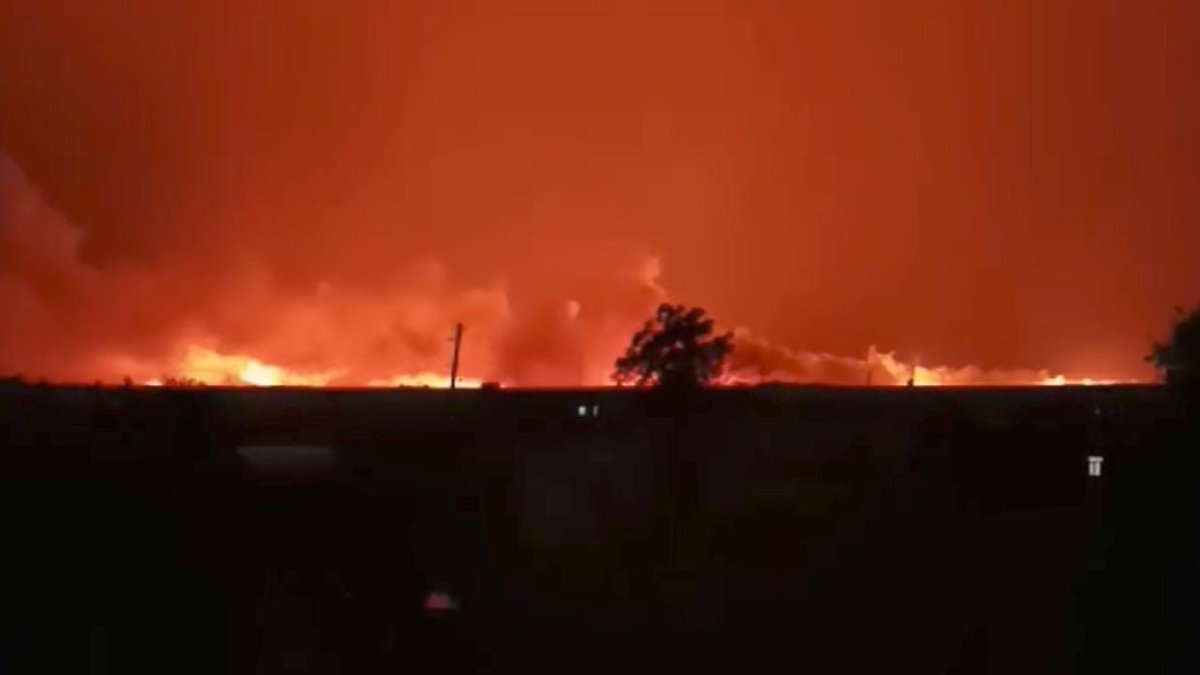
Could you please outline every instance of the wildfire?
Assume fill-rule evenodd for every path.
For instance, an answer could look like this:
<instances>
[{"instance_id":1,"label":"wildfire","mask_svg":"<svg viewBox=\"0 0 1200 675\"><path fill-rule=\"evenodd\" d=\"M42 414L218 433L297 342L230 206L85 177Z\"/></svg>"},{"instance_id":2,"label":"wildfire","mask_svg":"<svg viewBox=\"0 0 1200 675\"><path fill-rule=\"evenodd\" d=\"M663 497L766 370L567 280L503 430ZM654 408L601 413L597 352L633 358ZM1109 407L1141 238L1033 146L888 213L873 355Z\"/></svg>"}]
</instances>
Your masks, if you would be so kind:
<instances>
[{"instance_id":1,"label":"wildfire","mask_svg":"<svg viewBox=\"0 0 1200 675\"><path fill-rule=\"evenodd\" d=\"M672 297L662 283L660 258L621 242L564 251L544 277L533 281L533 269L469 282L453 274L454 265L440 260L409 260L389 272L344 279L331 267L329 279L280 278L271 260L250 254L233 256L214 283L211 262L183 257L177 264L97 266L79 254L89 233L53 207L15 163L0 153L0 310L14 330L0 331L0 378L22 373L62 383L140 382L146 385L195 385L335 387L449 387L450 328L460 322L469 327L461 344L467 376L454 384L478 388L484 380L529 387L608 386L614 361L653 308ZM930 365L924 359L868 349L866 356L823 353L791 348L747 330L738 328L723 385L754 385L767 382L853 386L1052 386L1113 384L1096 370L1081 380L1041 369Z\"/></svg>"},{"instance_id":2,"label":"wildfire","mask_svg":"<svg viewBox=\"0 0 1200 675\"><path fill-rule=\"evenodd\" d=\"M322 387L338 376L338 371L315 373L297 372L244 355L226 355L210 349L193 346L189 348L183 362L172 379L209 385L290 386ZM162 384L164 380L150 380L146 384Z\"/></svg>"},{"instance_id":3,"label":"wildfire","mask_svg":"<svg viewBox=\"0 0 1200 675\"><path fill-rule=\"evenodd\" d=\"M270 387L277 386L300 387L323 387L357 383L339 381L346 371L341 369L323 372L300 372L244 355L223 354L212 349L193 346L188 348L185 356L173 375L145 380L143 384L147 386L162 386L172 383ZM365 384L369 387L450 388L450 375L425 371L369 380ZM483 383L482 379L459 376L457 383L458 388L481 388Z\"/></svg>"},{"instance_id":4,"label":"wildfire","mask_svg":"<svg viewBox=\"0 0 1200 675\"><path fill-rule=\"evenodd\" d=\"M1075 379L1068 379L1060 375L1042 380L1039 384L1046 386L1100 386L1118 384L1124 383L1120 380L1087 378Z\"/></svg>"},{"instance_id":5,"label":"wildfire","mask_svg":"<svg viewBox=\"0 0 1200 675\"><path fill-rule=\"evenodd\" d=\"M446 373L421 371L357 381L345 379L345 369L316 372L295 370L242 354L224 354L209 348L191 346L171 376L144 380L146 387L180 383L190 384L272 387L277 386L302 387L361 386L384 388L406 387L419 388L450 388L450 376ZM862 384L878 386L905 385L911 377L913 386L929 387L944 386L1085 386L1119 384L1118 380L1090 378L1068 378L1063 375L1029 374L1014 372L988 372L970 367L958 369L943 367L929 368L904 364L890 354L871 350L865 360L857 361L870 376ZM803 382L782 374L732 371L720 379L719 386L748 386L770 381ZM460 377L457 382L458 388L481 388L484 382L480 377ZM594 387L614 384L608 380L582 383Z\"/></svg>"},{"instance_id":6,"label":"wildfire","mask_svg":"<svg viewBox=\"0 0 1200 675\"><path fill-rule=\"evenodd\" d=\"M413 387L450 388L450 375L427 372L422 372L417 374L396 376L389 378L371 380L366 384L371 387ZM483 384L481 379L469 378L459 376L457 380L457 388L480 388Z\"/></svg>"}]
</instances>

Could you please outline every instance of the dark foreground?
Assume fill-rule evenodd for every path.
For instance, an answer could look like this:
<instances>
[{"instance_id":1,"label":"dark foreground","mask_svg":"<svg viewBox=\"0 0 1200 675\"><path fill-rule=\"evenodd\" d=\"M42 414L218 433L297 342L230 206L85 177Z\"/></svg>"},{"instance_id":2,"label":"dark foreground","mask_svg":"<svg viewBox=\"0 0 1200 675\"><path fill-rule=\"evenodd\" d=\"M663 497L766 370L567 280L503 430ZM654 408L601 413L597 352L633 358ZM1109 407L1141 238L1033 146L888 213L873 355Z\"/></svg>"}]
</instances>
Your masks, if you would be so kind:
<instances>
[{"instance_id":1,"label":"dark foreground","mask_svg":"<svg viewBox=\"0 0 1200 675\"><path fill-rule=\"evenodd\" d=\"M763 389L714 392L679 405L624 392L361 392L98 390L0 386L3 455L0 672L308 673L585 671L782 668L812 672L1028 673L1197 671L1195 438L1186 419L1160 390L1143 388L963 391ZM430 592L446 592L459 604L447 612L423 606ZM1102 476L1087 476L1087 456L1104 455Z\"/></svg>"}]
</instances>

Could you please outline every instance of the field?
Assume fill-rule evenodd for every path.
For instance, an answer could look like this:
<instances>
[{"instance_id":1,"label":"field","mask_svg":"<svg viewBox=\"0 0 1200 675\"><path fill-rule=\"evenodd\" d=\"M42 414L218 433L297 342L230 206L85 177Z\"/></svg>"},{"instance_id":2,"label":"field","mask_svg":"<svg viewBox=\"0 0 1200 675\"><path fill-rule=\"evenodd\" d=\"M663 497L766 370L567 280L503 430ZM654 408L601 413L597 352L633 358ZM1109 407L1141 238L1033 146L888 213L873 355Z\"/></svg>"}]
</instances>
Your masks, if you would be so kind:
<instances>
[{"instance_id":1,"label":"field","mask_svg":"<svg viewBox=\"0 0 1200 675\"><path fill-rule=\"evenodd\" d=\"M609 390L506 391L63 388L0 385L5 548L0 672L394 672L419 663L438 671L728 669L771 664L812 672L1186 672L1195 668L1196 497L1190 426L1163 391L1152 387L1000 389L856 389L776 387L713 391L679 404L636 392ZM434 590L454 597L456 610L431 613L421 603ZM1104 456L1101 476L1088 476L1088 456Z\"/></svg>"}]
</instances>

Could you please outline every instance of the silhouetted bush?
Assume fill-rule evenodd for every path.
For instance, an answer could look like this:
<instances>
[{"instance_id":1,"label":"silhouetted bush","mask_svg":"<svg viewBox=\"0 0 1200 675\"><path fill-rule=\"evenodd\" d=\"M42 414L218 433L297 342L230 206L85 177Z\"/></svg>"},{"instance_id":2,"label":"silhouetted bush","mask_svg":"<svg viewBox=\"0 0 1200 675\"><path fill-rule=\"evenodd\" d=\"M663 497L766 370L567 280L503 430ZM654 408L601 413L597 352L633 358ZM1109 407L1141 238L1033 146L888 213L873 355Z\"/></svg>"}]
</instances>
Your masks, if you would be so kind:
<instances>
[{"instance_id":1,"label":"silhouetted bush","mask_svg":"<svg viewBox=\"0 0 1200 675\"><path fill-rule=\"evenodd\" d=\"M185 387L201 387L206 386L204 382L195 378L185 377L167 377L162 380L163 386L180 388Z\"/></svg>"}]
</instances>

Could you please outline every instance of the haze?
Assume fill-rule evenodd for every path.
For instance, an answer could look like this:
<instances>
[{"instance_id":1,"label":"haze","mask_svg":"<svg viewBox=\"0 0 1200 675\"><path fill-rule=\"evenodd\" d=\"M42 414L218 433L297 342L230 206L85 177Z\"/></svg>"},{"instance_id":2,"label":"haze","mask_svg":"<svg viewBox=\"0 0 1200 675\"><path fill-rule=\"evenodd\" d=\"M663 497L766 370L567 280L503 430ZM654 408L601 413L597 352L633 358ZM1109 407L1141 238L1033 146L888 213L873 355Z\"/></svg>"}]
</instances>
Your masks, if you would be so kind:
<instances>
[{"instance_id":1,"label":"haze","mask_svg":"<svg viewBox=\"0 0 1200 675\"><path fill-rule=\"evenodd\" d=\"M465 321L464 373L520 384L595 383L656 301L666 299L704 306L723 326L746 330L738 366L764 377L859 381L869 348L959 372L1065 373L1068 377L1145 378L1149 340L1165 332L1174 306L1200 302L1200 53L1194 42L1200 6L1192 2L805 2L607 1L421 2L4 0L0 5L0 307L6 314L0 372L86 380L167 375L202 349L359 384L444 368L451 324Z\"/></svg>"}]
</instances>

